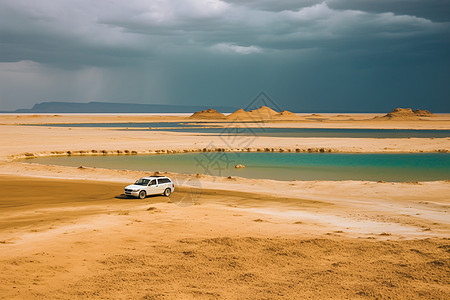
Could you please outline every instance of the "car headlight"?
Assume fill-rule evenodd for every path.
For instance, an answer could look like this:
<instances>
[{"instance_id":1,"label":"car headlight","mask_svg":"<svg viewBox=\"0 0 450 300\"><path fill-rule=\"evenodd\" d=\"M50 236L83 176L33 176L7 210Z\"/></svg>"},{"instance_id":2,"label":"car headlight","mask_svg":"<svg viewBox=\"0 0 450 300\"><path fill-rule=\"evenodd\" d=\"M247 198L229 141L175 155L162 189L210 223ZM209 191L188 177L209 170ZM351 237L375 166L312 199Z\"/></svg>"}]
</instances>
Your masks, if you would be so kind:
<instances>
[{"instance_id":1,"label":"car headlight","mask_svg":"<svg viewBox=\"0 0 450 300\"><path fill-rule=\"evenodd\" d=\"M139 189L134 189L131 191L135 192L139 192L141 190Z\"/></svg>"}]
</instances>

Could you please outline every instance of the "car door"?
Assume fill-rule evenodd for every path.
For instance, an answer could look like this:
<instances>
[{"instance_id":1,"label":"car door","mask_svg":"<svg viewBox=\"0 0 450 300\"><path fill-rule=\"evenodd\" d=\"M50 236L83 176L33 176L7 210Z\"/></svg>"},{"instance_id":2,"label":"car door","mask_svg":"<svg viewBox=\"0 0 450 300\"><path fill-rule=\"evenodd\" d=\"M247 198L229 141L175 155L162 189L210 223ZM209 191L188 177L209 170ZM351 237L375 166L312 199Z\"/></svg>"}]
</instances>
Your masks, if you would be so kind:
<instances>
[{"instance_id":1,"label":"car door","mask_svg":"<svg viewBox=\"0 0 450 300\"><path fill-rule=\"evenodd\" d=\"M162 178L163 179L157 179L158 181L158 194L161 193L163 193L167 185L167 183L166 179Z\"/></svg>"},{"instance_id":2,"label":"car door","mask_svg":"<svg viewBox=\"0 0 450 300\"><path fill-rule=\"evenodd\" d=\"M146 189L147 193L147 195L151 195L158 194L160 193L158 189L157 179L152 179L149 183Z\"/></svg>"},{"instance_id":3,"label":"car door","mask_svg":"<svg viewBox=\"0 0 450 300\"><path fill-rule=\"evenodd\" d=\"M165 187L164 180L160 178L155 180L157 180L155 191L155 194L162 194L164 191Z\"/></svg>"}]
</instances>

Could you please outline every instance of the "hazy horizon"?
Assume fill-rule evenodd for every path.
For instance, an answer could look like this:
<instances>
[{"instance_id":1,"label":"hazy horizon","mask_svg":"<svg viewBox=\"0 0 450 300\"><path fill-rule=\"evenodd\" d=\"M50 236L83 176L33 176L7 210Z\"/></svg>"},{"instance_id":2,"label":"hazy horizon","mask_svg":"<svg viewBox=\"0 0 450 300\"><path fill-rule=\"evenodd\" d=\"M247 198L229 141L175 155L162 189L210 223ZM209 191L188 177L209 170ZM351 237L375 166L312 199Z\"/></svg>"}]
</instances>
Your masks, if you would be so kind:
<instances>
[{"instance_id":1,"label":"hazy horizon","mask_svg":"<svg viewBox=\"0 0 450 300\"><path fill-rule=\"evenodd\" d=\"M110 102L148 104L245 107L260 91L265 91L280 108L297 112L387 112L397 107L429 110L435 113L450 113L450 2L434 0L279 0L208 0L166 0L97 1L5 0L0 2L0 111L30 108L35 104L48 101L69 102Z\"/></svg>"}]
</instances>

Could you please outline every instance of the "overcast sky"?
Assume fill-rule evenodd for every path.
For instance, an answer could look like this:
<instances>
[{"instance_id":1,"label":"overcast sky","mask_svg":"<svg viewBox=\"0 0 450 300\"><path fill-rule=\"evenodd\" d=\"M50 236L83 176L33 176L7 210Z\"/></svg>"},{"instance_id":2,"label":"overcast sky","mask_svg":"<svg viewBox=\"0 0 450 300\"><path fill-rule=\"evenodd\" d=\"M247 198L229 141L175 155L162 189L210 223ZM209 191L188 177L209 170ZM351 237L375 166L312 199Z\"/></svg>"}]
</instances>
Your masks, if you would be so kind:
<instances>
[{"instance_id":1,"label":"overcast sky","mask_svg":"<svg viewBox=\"0 0 450 300\"><path fill-rule=\"evenodd\" d=\"M244 106L260 91L266 91L281 108L296 111L386 111L398 107L407 107L429 109L435 112L450 112L450 0L424 0L202 0L0 0L0 110L27 108L42 101L105 101L114 102Z\"/></svg>"}]
</instances>

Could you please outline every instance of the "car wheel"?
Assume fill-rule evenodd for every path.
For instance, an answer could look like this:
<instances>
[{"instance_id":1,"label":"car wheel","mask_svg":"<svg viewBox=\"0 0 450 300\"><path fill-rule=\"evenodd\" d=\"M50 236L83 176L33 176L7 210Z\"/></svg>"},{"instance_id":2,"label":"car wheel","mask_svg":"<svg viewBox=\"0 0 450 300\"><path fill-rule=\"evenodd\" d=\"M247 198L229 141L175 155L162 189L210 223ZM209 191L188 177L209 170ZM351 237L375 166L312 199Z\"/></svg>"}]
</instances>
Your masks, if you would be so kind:
<instances>
[{"instance_id":1,"label":"car wheel","mask_svg":"<svg viewBox=\"0 0 450 300\"><path fill-rule=\"evenodd\" d=\"M146 196L146 192L143 190L139 192L139 197L140 199L144 199Z\"/></svg>"},{"instance_id":2,"label":"car wheel","mask_svg":"<svg viewBox=\"0 0 450 300\"><path fill-rule=\"evenodd\" d=\"M170 188L166 188L164 192L164 196L169 197L171 193L171 189Z\"/></svg>"}]
</instances>

